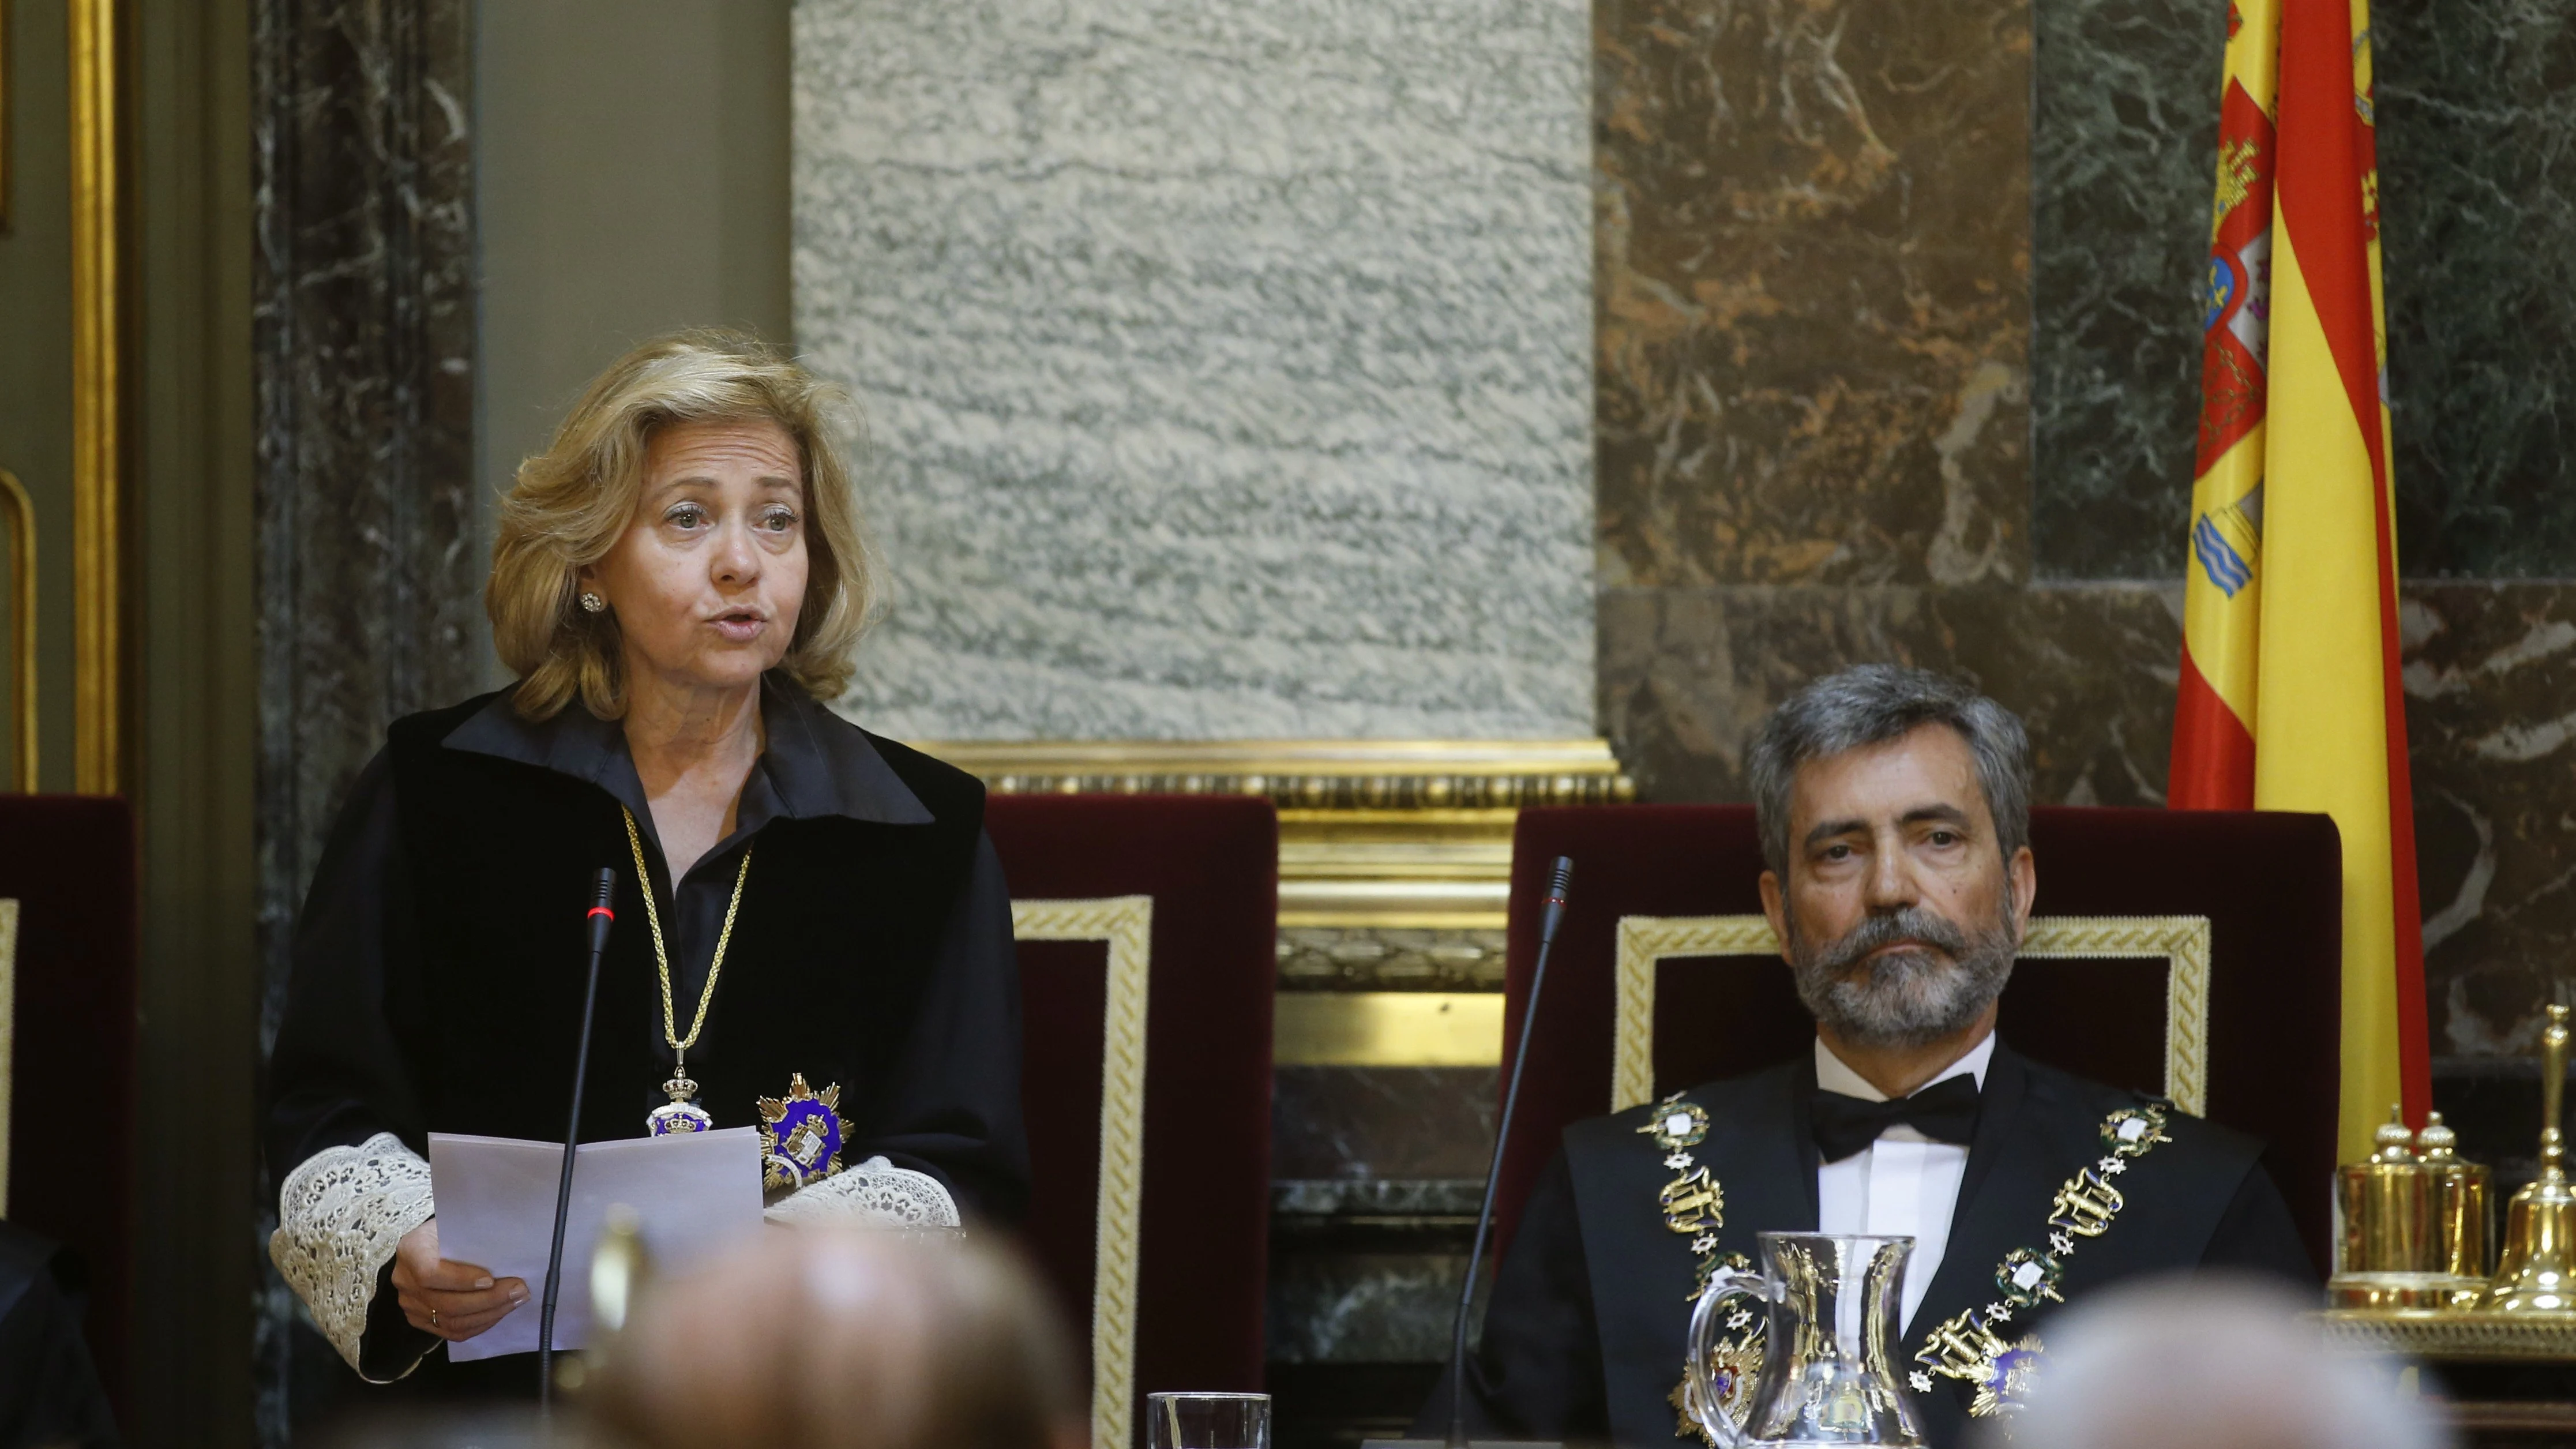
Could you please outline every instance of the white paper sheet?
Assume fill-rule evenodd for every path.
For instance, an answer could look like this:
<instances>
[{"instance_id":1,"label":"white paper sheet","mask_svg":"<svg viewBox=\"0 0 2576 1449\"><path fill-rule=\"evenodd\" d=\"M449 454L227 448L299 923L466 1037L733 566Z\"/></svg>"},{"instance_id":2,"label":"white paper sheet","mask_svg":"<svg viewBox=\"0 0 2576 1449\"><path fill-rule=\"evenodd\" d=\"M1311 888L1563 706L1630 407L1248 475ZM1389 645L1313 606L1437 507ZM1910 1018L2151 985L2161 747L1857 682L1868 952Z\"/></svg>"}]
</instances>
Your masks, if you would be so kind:
<instances>
[{"instance_id":1,"label":"white paper sheet","mask_svg":"<svg viewBox=\"0 0 2576 1449\"><path fill-rule=\"evenodd\" d=\"M584 1347L590 1327L588 1265L610 1207L622 1204L635 1212L656 1273L673 1272L763 1226L760 1132L753 1127L703 1133L588 1143L578 1147L567 1224L563 1278L553 1331L558 1351ZM479 1336L449 1345L450 1360L461 1362L535 1350L562 1158L561 1143L432 1133L428 1144L442 1257L481 1265L497 1277L521 1276L529 1287L529 1299Z\"/></svg>"}]
</instances>

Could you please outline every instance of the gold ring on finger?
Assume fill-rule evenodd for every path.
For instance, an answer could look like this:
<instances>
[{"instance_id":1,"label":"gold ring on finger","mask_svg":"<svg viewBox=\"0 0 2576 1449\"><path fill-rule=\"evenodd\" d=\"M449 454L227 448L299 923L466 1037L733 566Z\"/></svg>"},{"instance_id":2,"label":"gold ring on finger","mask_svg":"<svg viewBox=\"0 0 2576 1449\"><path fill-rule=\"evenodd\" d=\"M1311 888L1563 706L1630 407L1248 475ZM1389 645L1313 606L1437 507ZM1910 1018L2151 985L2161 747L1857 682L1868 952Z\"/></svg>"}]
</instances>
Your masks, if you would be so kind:
<instances>
[{"instance_id":1,"label":"gold ring on finger","mask_svg":"<svg viewBox=\"0 0 2576 1449\"><path fill-rule=\"evenodd\" d=\"M429 1316L432 1329L436 1331L439 1326L439 1310L432 1306L429 1310Z\"/></svg>"}]
</instances>

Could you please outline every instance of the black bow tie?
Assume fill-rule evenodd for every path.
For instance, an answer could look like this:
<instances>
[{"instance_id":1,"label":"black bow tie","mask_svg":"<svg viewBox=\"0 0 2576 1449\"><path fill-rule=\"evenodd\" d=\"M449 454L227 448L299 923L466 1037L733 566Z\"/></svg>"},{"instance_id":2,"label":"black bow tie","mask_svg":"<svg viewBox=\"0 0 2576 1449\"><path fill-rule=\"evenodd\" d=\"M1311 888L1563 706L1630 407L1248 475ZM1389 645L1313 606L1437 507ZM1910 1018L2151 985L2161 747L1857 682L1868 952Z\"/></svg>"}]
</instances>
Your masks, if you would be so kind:
<instances>
[{"instance_id":1,"label":"black bow tie","mask_svg":"<svg viewBox=\"0 0 2576 1449\"><path fill-rule=\"evenodd\" d=\"M1979 1108L1979 1086L1973 1074L1962 1073L1941 1080L1904 1099L1872 1101L1818 1089L1811 1102L1812 1130L1824 1163L1841 1161L1870 1147L1888 1128L1903 1123L1936 1141L1965 1145L1972 1139Z\"/></svg>"}]
</instances>

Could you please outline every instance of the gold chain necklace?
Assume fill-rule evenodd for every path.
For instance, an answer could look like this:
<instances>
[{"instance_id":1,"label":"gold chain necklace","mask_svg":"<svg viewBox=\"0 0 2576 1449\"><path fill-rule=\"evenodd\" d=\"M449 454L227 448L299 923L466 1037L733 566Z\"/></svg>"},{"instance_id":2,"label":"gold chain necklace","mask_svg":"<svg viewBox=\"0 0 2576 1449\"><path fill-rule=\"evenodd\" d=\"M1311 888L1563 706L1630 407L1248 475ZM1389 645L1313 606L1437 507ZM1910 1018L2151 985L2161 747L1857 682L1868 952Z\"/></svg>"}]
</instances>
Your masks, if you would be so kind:
<instances>
[{"instance_id":1,"label":"gold chain necklace","mask_svg":"<svg viewBox=\"0 0 2576 1449\"><path fill-rule=\"evenodd\" d=\"M675 1076L661 1085L671 1102L648 1113L648 1132L654 1136L712 1130L712 1116L693 1102L699 1085L687 1076L684 1052L698 1040L706 1021L748 877L752 848L746 843L719 937L687 1037L678 1034L670 966L655 898L632 811L620 806L645 906L658 968L665 1039L675 1053Z\"/></svg>"}]
</instances>

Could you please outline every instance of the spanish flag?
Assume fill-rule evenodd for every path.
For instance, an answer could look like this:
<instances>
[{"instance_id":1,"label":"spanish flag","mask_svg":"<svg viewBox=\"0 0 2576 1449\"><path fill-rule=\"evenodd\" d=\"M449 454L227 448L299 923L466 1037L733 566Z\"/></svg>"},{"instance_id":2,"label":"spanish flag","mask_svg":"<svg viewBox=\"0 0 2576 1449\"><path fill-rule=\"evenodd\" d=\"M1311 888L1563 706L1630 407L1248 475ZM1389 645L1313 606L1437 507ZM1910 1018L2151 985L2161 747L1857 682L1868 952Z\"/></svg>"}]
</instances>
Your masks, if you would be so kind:
<instances>
[{"instance_id":1,"label":"spanish flag","mask_svg":"<svg viewBox=\"0 0 2576 1449\"><path fill-rule=\"evenodd\" d=\"M2337 822L2344 850L2341 1151L2357 1161L2394 1101L2417 1123L2431 1104L2420 925L2397 625L2397 579L2384 388L2384 333L2366 0L2233 0L2229 14L2203 360L2203 397L2187 566L2183 653L2169 792L2172 807L2325 811Z\"/></svg>"}]
</instances>

